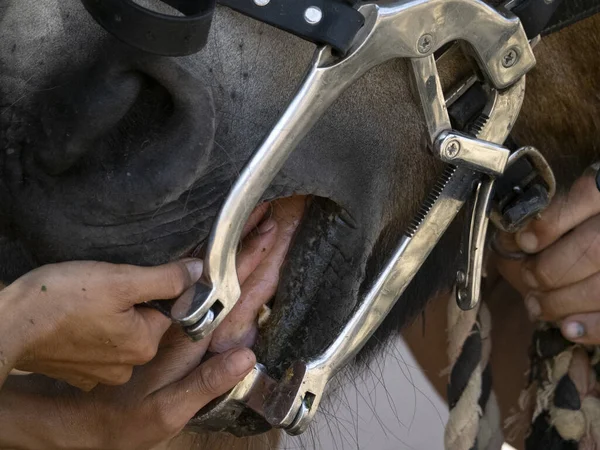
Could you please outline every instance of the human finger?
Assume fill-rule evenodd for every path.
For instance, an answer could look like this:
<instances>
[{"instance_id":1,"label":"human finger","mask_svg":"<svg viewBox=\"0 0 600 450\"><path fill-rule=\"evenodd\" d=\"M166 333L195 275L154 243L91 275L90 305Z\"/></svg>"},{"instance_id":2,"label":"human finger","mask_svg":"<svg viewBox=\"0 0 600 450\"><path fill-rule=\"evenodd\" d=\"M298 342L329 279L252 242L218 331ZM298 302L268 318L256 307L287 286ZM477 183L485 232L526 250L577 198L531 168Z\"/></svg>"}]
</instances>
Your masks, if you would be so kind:
<instances>
[{"instance_id":1,"label":"human finger","mask_svg":"<svg viewBox=\"0 0 600 450\"><path fill-rule=\"evenodd\" d=\"M600 312L593 312L595 313L578 314L566 317L561 323L561 331L564 337L569 340L576 343L586 345L600 345Z\"/></svg>"},{"instance_id":2,"label":"human finger","mask_svg":"<svg viewBox=\"0 0 600 450\"><path fill-rule=\"evenodd\" d=\"M240 286L244 283L248 277L268 254L275 242L277 225L274 221L269 219L258 227L260 234L248 238L244 240L240 253L236 259L237 273ZM180 295L174 307L178 309L176 313L173 309L171 313L177 315L179 312L188 310L198 292L205 290L205 286L201 286L198 284L192 286Z\"/></svg>"},{"instance_id":3,"label":"human finger","mask_svg":"<svg viewBox=\"0 0 600 450\"><path fill-rule=\"evenodd\" d=\"M547 321L555 321L571 315L586 313L590 313L600 311L600 274L596 274L580 282L558 289L545 292L531 291L525 299L525 303L532 317L532 318L541 319Z\"/></svg>"},{"instance_id":4,"label":"human finger","mask_svg":"<svg viewBox=\"0 0 600 450\"><path fill-rule=\"evenodd\" d=\"M260 205L252 212L247 221L244 227L241 236L242 240L243 239L262 222L265 222L264 218L270 208L270 202L265 202Z\"/></svg>"},{"instance_id":5,"label":"human finger","mask_svg":"<svg viewBox=\"0 0 600 450\"><path fill-rule=\"evenodd\" d=\"M274 245L268 254L242 285L240 298L230 313L214 332L210 347L210 351L221 352L237 346L252 346L256 337L258 329L258 314L265 304L269 302L274 295L279 281L280 269L283 264L289 248L303 215L306 204L306 199L299 197L274 202L272 217L277 223L276 237Z\"/></svg>"},{"instance_id":6,"label":"human finger","mask_svg":"<svg viewBox=\"0 0 600 450\"><path fill-rule=\"evenodd\" d=\"M163 417L163 422L167 422L173 430L181 429L197 412L208 403L231 389L251 371L256 361L255 357L252 351L246 348L240 348L216 355L201 365L193 372L178 382L170 384L154 394L157 405L157 409Z\"/></svg>"},{"instance_id":7,"label":"human finger","mask_svg":"<svg viewBox=\"0 0 600 450\"><path fill-rule=\"evenodd\" d=\"M240 345L249 346L253 345L253 338L257 329L257 317L260 310L272 297L275 293L279 276L279 266L265 260L250 276L243 285L239 301L221 324L214 332L210 346L210 351L221 352Z\"/></svg>"},{"instance_id":8,"label":"human finger","mask_svg":"<svg viewBox=\"0 0 600 450\"><path fill-rule=\"evenodd\" d=\"M141 303L153 300L170 299L178 297L187 289L200 279L203 269L203 261L189 258L186 262L178 261L154 267L145 267L126 265L120 265L115 268L116 274L110 288L112 292L123 304L125 308Z\"/></svg>"},{"instance_id":9,"label":"human finger","mask_svg":"<svg viewBox=\"0 0 600 450\"><path fill-rule=\"evenodd\" d=\"M132 375L133 366L126 364L105 364L68 362L54 362L51 364L43 364L36 368L36 372L52 378L63 380L72 385L86 391L93 389L99 383L112 386L122 385L128 382Z\"/></svg>"},{"instance_id":10,"label":"human finger","mask_svg":"<svg viewBox=\"0 0 600 450\"><path fill-rule=\"evenodd\" d=\"M527 257L522 259L515 259L503 257L504 256L496 254L492 256L498 270L504 279L508 281L521 295L525 295L530 289L524 281L522 274L523 268L526 263L531 257ZM500 247L503 254L512 254L520 250L516 242L513 234L506 233L498 231L496 238L496 248Z\"/></svg>"},{"instance_id":11,"label":"human finger","mask_svg":"<svg viewBox=\"0 0 600 450\"><path fill-rule=\"evenodd\" d=\"M528 253L536 253L548 247L569 231L586 220L600 213L600 193L595 179L598 168L594 168L589 170L575 182L567 194L554 199L546 210L542 212L540 220L533 220L525 227L516 234L516 240L522 250Z\"/></svg>"},{"instance_id":12,"label":"human finger","mask_svg":"<svg viewBox=\"0 0 600 450\"><path fill-rule=\"evenodd\" d=\"M236 262L238 278L240 285L244 283L248 277L256 268L260 263L269 253L275 242L276 237L277 223L270 218L257 227L258 234L250 237L242 241L241 249Z\"/></svg>"},{"instance_id":13,"label":"human finger","mask_svg":"<svg viewBox=\"0 0 600 450\"><path fill-rule=\"evenodd\" d=\"M600 214L589 219L529 261L523 268L523 279L529 288L543 291L567 286L583 280L596 273L600 272Z\"/></svg>"},{"instance_id":14,"label":"human finger","mask_svg":"<svg viewBox=\"0 0 600 450\"><path fill-rule=\"evenodd\" d=\"M134 375L140 386L144 385L145 395L155 392L172 383L179 381L187 375L200 364L207 350L210 340L210 336L199 341L194 341L189 338L178 325L173 325L165 334L160 344L158 352L155 358L138 371ZM150 384L147 380L151 380Z\"/></svg>"}]
</instances>

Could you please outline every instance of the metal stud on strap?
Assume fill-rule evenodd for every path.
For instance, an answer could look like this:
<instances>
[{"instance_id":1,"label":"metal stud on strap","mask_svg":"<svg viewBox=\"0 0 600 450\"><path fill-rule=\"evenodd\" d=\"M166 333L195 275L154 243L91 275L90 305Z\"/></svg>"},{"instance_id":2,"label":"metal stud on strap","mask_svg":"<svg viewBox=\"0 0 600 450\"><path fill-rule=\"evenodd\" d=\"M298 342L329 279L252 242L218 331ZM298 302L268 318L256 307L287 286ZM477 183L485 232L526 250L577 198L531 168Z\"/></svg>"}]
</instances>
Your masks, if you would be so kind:
<instances>
[{"instance_id":1,"label":"metal stud on strap","mask_svg":"<svg viewBox=\"0 0 600 450\"><path fill-rule=\"evenodd\" d=\"M316 44L328 45L344 55L348 51L356 35L364 23L364 16L345 0L219 0L219 4L226 6L243 14L293 34Z\"/></svg>"}]
</instances>

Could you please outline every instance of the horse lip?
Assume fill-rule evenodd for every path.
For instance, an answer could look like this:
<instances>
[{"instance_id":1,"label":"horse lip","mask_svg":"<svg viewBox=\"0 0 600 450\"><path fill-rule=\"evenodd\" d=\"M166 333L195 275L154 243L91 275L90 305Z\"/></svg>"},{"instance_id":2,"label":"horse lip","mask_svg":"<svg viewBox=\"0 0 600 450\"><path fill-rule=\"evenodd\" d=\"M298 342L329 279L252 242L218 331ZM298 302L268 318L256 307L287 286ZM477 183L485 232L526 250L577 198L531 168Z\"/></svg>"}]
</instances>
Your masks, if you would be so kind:
<instances>
[{"instance_id":1,"label":"horse lip","mask_svg":"<svg viewBox=\"0 0 600 450\"><path fill-rule=\"evenodd\" d=\"M201 239L193 249L183 257L197 258L201 259L205 257L207 243L209 238L212 233L212 228L208 235ZM269 200L271 201L264 202L256 206L250 214L247 220L246 225L251 220L253 215L262 208L264 208L265 203L268 204L275 200ZM257 226L264 221L265 217L269 214L269 208L267 208L264 214L260 218L257 223ZM218 216L215 217L215 221ZM239 240L243 240L243 237Z\"/></svg>"}]
</instances>

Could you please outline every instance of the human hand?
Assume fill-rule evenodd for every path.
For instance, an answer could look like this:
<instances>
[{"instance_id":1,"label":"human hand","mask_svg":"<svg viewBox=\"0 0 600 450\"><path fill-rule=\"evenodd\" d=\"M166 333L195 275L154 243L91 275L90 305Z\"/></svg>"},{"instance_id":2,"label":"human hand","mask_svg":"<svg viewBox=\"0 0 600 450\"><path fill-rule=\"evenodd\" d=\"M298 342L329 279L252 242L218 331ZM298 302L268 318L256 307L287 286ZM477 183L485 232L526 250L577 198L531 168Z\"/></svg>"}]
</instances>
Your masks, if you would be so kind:
<instances>
[{"instance_id":1,"label":"human hand","mask_svg":"<svg viewBox=\"0 0 600 450\"><path fill-rule=\"evenodd\" d=\"M151 300L176 298L197 281L202 272L202 261L192 259L154 267L141 267L93 262L71 262L45 266L25 275L0 293L0 308L8 306L9 320L20 323L19 331L9 338L21 345L13 366L24 371L40 373L66 381L85 390L91 390L98 382L111 385L126 383L131 376L133 367L150 361L156 353L161 338L172 322L158 311L138 304ZM269 220L259 226L259 231L246 239L238 259L238 272L242 283L267 254L276 239L276 222ZM247 234L261 217L254 215L246 229Z\"/></svg>"},{"instance_id":2,"label":"human hand","mask_svg":"<svg viewBox=\"0 0 600 450\"><path fill-rule=\"evenodd\" d=\"M209 402L233 388L255 365L255 357L249 349L237 348L211 358L200 365L211 338L194 343L175 325L164 335L156 357L144 366L135 368L132 378L127 384L120 386L99 386L87 393L37 375L12 377L0 393L0 447L34 450L68 450L85 448L91 450L148 450L168 441L179 433L193 416Z\"/></svg>"},{"instance_id":3,"label":"human hand","mask_svg":"<svg viewBox=\"0 0 600 450\"><path fill-rule=\"evenodd\" d=\"M231 348L241 346L252 347L257 339L259 329L258 318L262 309L274 296L278 285L282 266L293 238L304 213L306 205L306 198L298 196L289 198L279 199L271 203L271 211L267 213L277 225L275 242L268 254L256 267L241 286L240 298L234 307L220 325L214 331L209 350L215 352L222 352ZM267 315L261 315L261 320L267 317L271 309L266 309Z\"/></svg>"},{"instance_id":4,"label":"human hand","mask_svg":"<svg viewBox=\"0 0 600 450\"><path fill-rule=\"evenodd\" d=\"M499 245L507 251L521 250L529 255L521 260L498 259L499 272L524 296L527 309L533 319L559 322L564 336L571 341L586 344L600 344L600 192L595 179L598 167L593 170L589 170L577 180L566 195L555 198L539 220L534 220L514 236L503 234L499 237Z\"/></svg>"}]
</instances>

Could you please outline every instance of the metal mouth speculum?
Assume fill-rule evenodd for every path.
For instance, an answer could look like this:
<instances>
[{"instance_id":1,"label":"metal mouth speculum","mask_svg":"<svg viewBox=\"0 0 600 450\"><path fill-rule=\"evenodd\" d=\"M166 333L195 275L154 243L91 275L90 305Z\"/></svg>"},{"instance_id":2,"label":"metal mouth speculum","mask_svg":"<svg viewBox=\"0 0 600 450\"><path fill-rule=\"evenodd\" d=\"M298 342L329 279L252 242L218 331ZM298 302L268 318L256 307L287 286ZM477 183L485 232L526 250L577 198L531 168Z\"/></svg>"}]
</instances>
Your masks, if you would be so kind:
<instances>
[{"instance_id":1,"label":"metal mouth speculum","mask_svg":"<svg viewBox=\"0 0 600 450\"><path fill-rule=\"evenodd\" d=\"M334 56L328 47L318 47L306 77L286 110L256 151L236 181L214 224L208 243L202 282L191 297L176 301L171 314L193 339L201 339L213 331L237 302L240 292L235 263L236 246L247 218L292 151L333 102L355 81L372 68L394 58L410 58L434 156L449 164L417 217L398 244L393 254L357 309L336 338L324 352L306 361L296 361L281 381L271 380L261 366L250 374L237 398L234 391L221 400L226 403L200 414L211 427L210 416L220 421L213 426L235 432L235 416L248 399L262 398L261 408L251 407L263 422L256 427L272 426L285 429L290 434L298 434L306 430L318 408L328 381L357 354L381 323L467 200L478 192L471 229L469 263L462 281L466 292L461 307L473 307L477 301L481 266L480 241L487 227L489 199L495 176L503 173L509 160L510 152L502 146L518 116L524 95L525 75L535 64L533 53L520 21L508 13L501 14L480 0L412 0L383 4L365 3L358 8L366 20L347 55L342 58ZM452 130L433 53L447 43L456 40L465 41L491 90L486 113L489 118L475 137ZM224 426L220 411L232 411L230 426ZM253 381L265 377L270 381L259 383ZM510 64L506 63L507 54L511 56Z\"/></svg>"},{"instance_id":2,"label":"metal mouth speculum","mask_svg":"<svg viewBox=\"0 0 600 450\"><path fill-rule=\"evenodd\" d=\"M504 16L480 0L415 0L395 2L383 5L368 3L361 5L359 10L365 17L365 23L348 54L341 59L333 56L329 47L321 47L316 50L311 66L299 89L286 110L248 162L230 192L214 224L208 241L202 285L190 301L176 301L171 313L174 320L184 326L188 335L200 340L214 330L236 303L241 293L235 265L236 247L246 220L260 198L293 150L333 102L355 81L372 68L394 58L412 58L413 64L424 67L432 64L430 72L437 78L433 53L449 41L460 40L468 43L483 73L493 87L503 89L513 84L535 65L535 60L525 34L517 18ZM442 131L451 129L449 123L434 117L427 120L432 140ZM432 102L444 105L437 91L434 95L422 97L425 113L439 114ZM512 49L518 49L519 58L509 68L502 64L503 56ZM433 79L424 81L430 86Z\"/></svg>"}]
</instances>

